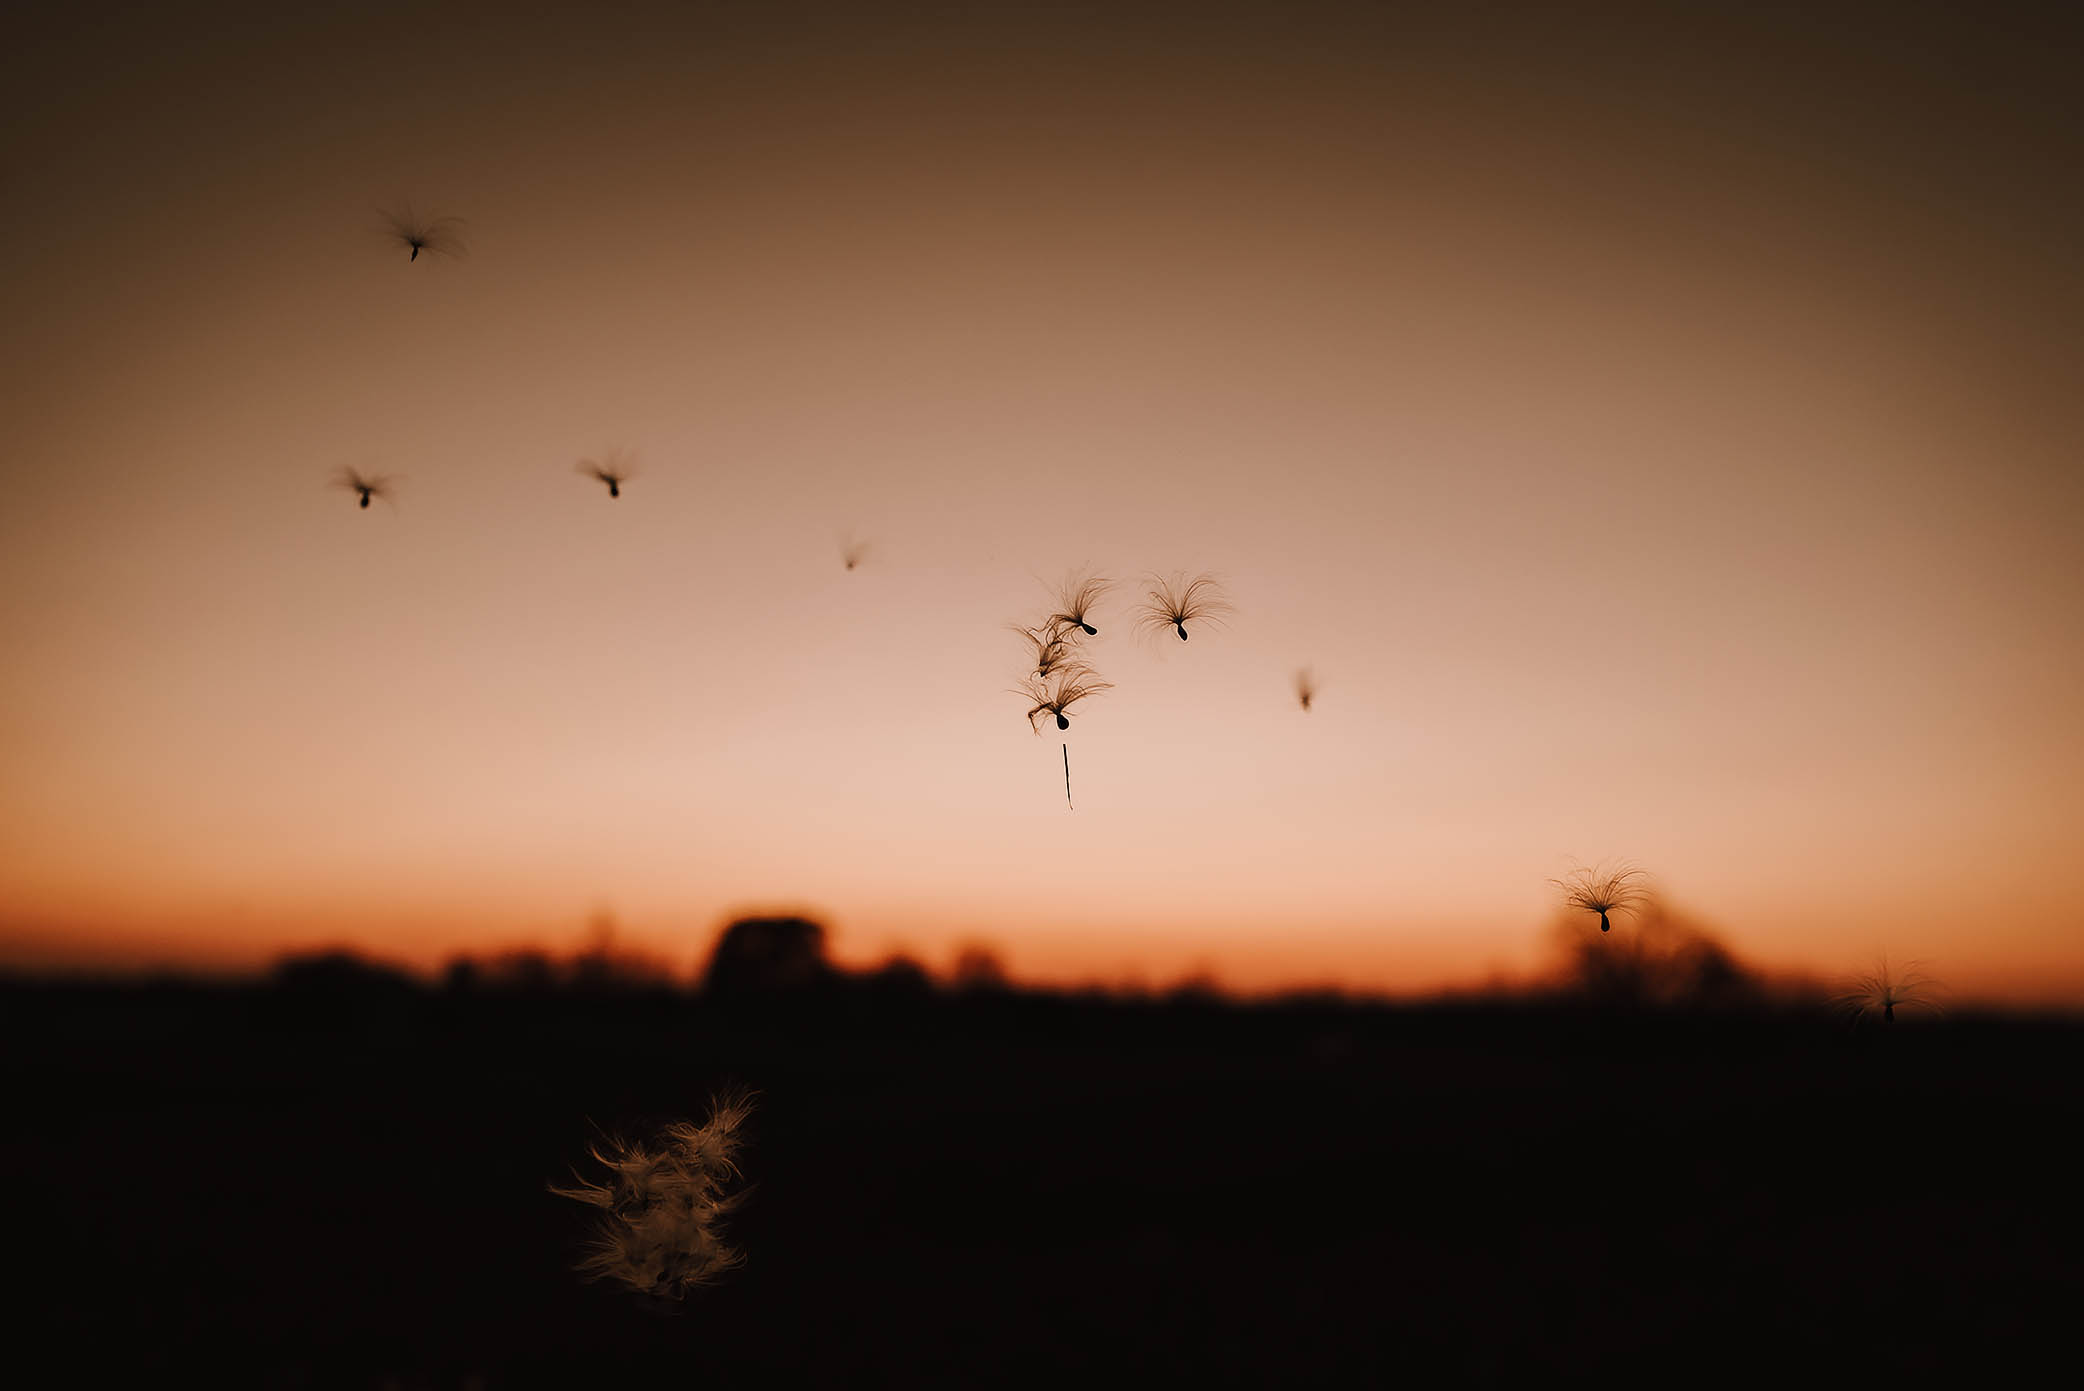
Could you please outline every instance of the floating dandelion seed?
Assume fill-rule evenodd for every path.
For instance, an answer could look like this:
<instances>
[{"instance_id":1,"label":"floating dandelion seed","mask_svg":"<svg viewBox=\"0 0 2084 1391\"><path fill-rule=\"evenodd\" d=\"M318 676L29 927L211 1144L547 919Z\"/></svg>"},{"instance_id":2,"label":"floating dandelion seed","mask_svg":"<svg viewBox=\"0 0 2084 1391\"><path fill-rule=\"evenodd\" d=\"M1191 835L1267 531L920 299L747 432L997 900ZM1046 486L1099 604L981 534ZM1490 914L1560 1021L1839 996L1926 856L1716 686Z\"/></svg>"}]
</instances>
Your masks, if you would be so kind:
<instances>
[{"instance_id":1,"label":"floating dandelion seed","mask_svg":"<svg viewBox=\"0 0 2084 1391\"><path fill-rule=\"evenodd\" d=\"M1295 692L1301 709L1306 713L1310 711L1317 693L1317 686L1311 671L1307 668L1299 669L1295 676Z\"/></svg>"},{"instance_id":2,"label":"floating dandelion seed","mask_svg":"<svg viewBox=\"0 0 2084 1391\"><path fill-rule=\"evenodd\" d=\"M335 474L332 486L359 494L359 507L367 510L373 497L392 502L397 481L387 476L366 476L351 468L342 468Z\"/></svg>"},{"instance_id":3,"label":"floating dandelion seed","mask_svg":"<svg viewBox=\"0 0 2084 1391\"><path fill-rule=\"evenodd\" d=\"M854 571L868 556L871 550L868 543L854 540L848 535L842 535L839 544L839 552L844 568L849 571Z\"/></svg>"},{"instance_id":4,"label":"floating dandelion seed","mask_svg":"<svg viewBox=\"0 0 2084 1391\"><path fill-rule=\"evenodd\" d=\"M649 1141L607 1140L588 1152L610 1172L598 1183L577 1177L571 1186L549 1185L549 1191L601 1210L593 1240L578 1269L590 1279L614 1279L627 1288L655 1298L676 1300L744 1262L742 1253L723 1242L719 1224L742 1200L744 1193L724 1194L726 1182L738 1177L739 1131L751 1111L751 1095L740 1091L715 1098L708 1122L700 1127L683 1121L668 1125Z\"/></svg>"},{"instance_id":5,"label":"floating dandelion seed","mask_svg":"<svg viewBox=\"0 0 2084 1391\"><path fill-rule=\"evenodd\" d=\"M1076 702L1112 688L1112 683L1101 680L1087 666L1073 664L1060 667L1049 680L1032 676L1017 692L1035 701L1027 716L1034 731L1039 734L1042 727L1038 720L1044 715L1054 715L1058 730L1069 730L1068 708Z\"/></svg>"},{"instance_id":6,"label":"floating dandelion seed","mask_svg":"<svg viewBox=\"0 0 2084 1391\"><path fill-rule=\"evenodd\" d=\"M396 244L410 249L409 261L415 261L422 251L460 258L467 255L467 249L461 235L464 224L461 219L450 217L423 218L414 214L408 205L398 212L382 211L387 237Z\"/></svg>"},{"instance_id":7,"label":"floating dandelion seed","mask_svg":"<svg viewBox=\"0 0 2084 1391\"><path fill-rule=\"evenodd\" d=\"M1145 602L1138 606L1136 619L1138 630L1148 636L1162 635L1168 629L1175 630L1182 641L1188 640L1187 624L1191 622L1221 627L1235 611L1234 606L1222 592L1219 581L1207 573L1188 581L1182 572L1168 578L1155 575L1148 578L1152 586Z\"/></svg>"},{"instance_id":8,"label":"floating dandelion seed","mask_svg":"<svg viewBox=\"0 0 2084 1391\"><path fill-rule=\"evenodd\" d=\"M1925 962L1911 961L1901 975L1894 974L1884 956L1874 972L1854 977L1845 991L1834 997L1833 1003L1846 1010L1856 1020L1879 1013L1885 1023L1894 1024L1896 1008L1920 1008L1936 1013L1944 1013L1933 997L1939 989L1939 982L1919 970Z\"/></svg>"},{"instance_id":9,"label":"floating dandelion seed","mask_svg":"<svg viewBox=\"0 0 2084 1391\"><path fill-rule=\"evenodd\" d=\"M1111 584L1101 577L1074 572L1054 593L1060 609L1032 628L1018 623L1007 625L1025 640L1029 658L1029 674L1017 692L1033 702L1026 715L1035 734L1042 732L1041 717L1052 715L1060 732L1069 730L1069 707L1081 700L1112 688L1112 684L1101 679L1079 654L1084 636L1098 635L1089 618L1092 607ZM1067 808L1073 808L1068 743L1062 745Z\"/></svg>"},{"instance_id":10,"label":"floating dandelion seed","mask_svg":"<svg viewBox=\"0 0 2084 1391\"><path fill-rule=\"evenodd\" d=\"M1095 575L1072 572L1054 592L1059 609L1049 617L1049 623L1080 631L1087 636L1097 636L1098 630L1089 620L1093 609L1112 587L1112 581Z\"/></svg>"},{"instance_id":11,"label":"floating dandelion seed","mask_svg":"<svg viewBox=\"0 0 2084 1391\"><path fill-rule=\"evenodd\" d=\"M1602 933L1610 931L1610 913L1635 910L1648 900L1649 894L1644 871L1622 863L1611 870L1601 867L1589 869L1579 868L1564 878L1549 881L1564 891L1564 907L1598 914Z\"/></svg>"},{"instance_id":12,"label":"floating dandelion seed","mask_svg":"<svg viewBox=\"0 0 2084 1391\"><path fill-rule=\"evenodd\" d=\"M632 477L636 471L633 458L619 448L608 452L603 460L583 459L577 466L577 472L606 484L611 498L619 498L621 485Z\"/></svg>"},{"instance_id":13,"label":"floating dandelion seed","mask_svg":"<svg viewBox=\"0 0 2084 1391\"><path fill-rule=\"evenodd\" d=\"M1030 652L1032 676L1047 678L1062 668L1077 664L1069 636L1062 624L1053 618L1038 628L1030 628L1017 623L1008 625L1011 630L1025 639Z\"/></svg>"}]
</instances>

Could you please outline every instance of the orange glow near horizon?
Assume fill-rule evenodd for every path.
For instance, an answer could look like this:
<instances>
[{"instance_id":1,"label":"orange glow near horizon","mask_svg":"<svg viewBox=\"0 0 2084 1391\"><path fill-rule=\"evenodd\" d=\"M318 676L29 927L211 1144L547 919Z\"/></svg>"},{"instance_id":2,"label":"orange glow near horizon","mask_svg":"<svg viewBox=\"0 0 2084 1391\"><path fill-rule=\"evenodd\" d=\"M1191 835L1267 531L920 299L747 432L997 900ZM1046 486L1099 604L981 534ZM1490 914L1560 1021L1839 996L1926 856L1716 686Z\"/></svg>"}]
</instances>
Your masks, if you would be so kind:
<instances>
[{"instance_id":1,"label":"orange glow near horizon","mask_svg":"<svg viewBox=\"0 0 2084 1391\"><path fill-rule=\"evenodd\" d=\"M668 17L621 34L509 16L510 45L445 16L402 57L367 17L162 54L152 33L97 39L112 88L32 87L12 183L44 189L36 219L7 213L0 582L0 965L242 964L337 941L416 965L527 942L569 948L605 912L631 942L691 968L732 913L787 907L820 917L846 962L989 942L1019 977L1422 990L1533 970L1570 864L1626 856L1750 962L1828 976L1914 956L1961 993L2025 1003L2084 1003L2084 776L2079 351L2074 136L1984 108L1928 110L1924 76L1823 54L1758 97L1719 34L1677 35L1658 66L1575 51L1550 59L1538 25L1482 48L1445 19L1393 37L1350 15L1270 36L1228 13L1186 46L1155 28L862 30L835 14L817 43L750 15L698 34ZM1023 722L1014 620L1039 617L1048 581L1085 565L1130 582L1149 571L1218 571L1239 608L1228 631L1139 644L1118 591L1090 651L1113 689L1040 738ZM470 256L406 263L369 230L394 192L469 221ZM396 505L361 510L325 480L343 466L403 477ZM572 466L616 445L640 468L614 502ZM1304 665L1323 688L1306 715L1289 690ZM843 532L871 544L859 570L839 564Z\"/></svg>"}]
</instances>

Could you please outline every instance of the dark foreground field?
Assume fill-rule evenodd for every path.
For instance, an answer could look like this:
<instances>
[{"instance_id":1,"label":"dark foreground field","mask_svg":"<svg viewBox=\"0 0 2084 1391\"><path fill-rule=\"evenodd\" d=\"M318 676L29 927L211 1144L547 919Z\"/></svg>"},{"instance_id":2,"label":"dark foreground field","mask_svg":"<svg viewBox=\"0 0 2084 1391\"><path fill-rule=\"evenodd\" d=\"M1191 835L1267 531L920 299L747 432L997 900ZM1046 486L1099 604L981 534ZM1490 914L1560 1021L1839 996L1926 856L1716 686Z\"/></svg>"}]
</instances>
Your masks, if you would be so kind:
<instances>
[{"instance_id":1,"label":"dark foreground field","mask_svg":"<svg viewBox=\"0 0 2084 1391\"><path fill-rule=\"evenodd\" d=\"M1824 1016L1659 1014L1510 1004L1390 1009L1319 1003L1272 1007L857 989L716 1004L670 993L448 992L338 983L244 990L14 986L1 991L7 1095L4 1149L18 1355L57 1354L71 1384L130 1383L180 1369L220 1385L595 1386L1150 1384L1641 1382L1965 1378L2035 1361L2072 1370L2084 1218L2075 1134L2084 1118L2084 1030L1979 1017L1856 1030ZM671 1315L572 1274L588 1213L544 1188L568 1177L595 1131L703 1115L712 1090L733 1082L759 1090L744 1167L755 1189L733 1227L749 1263Z\"/></svg>"}]
</instances>

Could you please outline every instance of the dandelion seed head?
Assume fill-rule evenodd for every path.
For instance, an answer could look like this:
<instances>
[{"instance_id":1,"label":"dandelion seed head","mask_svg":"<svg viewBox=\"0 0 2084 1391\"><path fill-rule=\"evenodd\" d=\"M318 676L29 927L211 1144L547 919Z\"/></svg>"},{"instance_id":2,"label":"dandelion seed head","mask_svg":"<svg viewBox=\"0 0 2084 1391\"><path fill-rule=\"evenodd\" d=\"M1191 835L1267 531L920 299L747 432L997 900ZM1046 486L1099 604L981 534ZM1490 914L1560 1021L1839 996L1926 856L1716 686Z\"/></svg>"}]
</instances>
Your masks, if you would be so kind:
<instances>
[{"instance_id":1,"label":"dandelion seed head","mask_svg":"<svg viewBox=\"0 0 2084 1391\"><path fill-rule=\"evenodd\" d=\"M1205 573L1190 579L1181 571L1169 576L1151 575L1145 600L1136 607L1134 621L1139 634L1146 637L1161 637L1171 631L1183 641L1188 639L1188 625L1222 628L1236 611L1216 576Z\"/></svg>"},{"instance_id":2,"label":"dandelion seed head","mask_svg":"<svg viewBox=\"0 0 2084 1391\"><path fill-rule=\"evenodd\" d=\"M635 456L622 448L609 449L600 459L588 458L580 460L576 467L577 472L604 484L608 487L611 497L619 497L619 489L637 472Z\"/></svg>"},{"instance_id":3,"label":"dandelion seed head","mask_svg":"<svg viewBox=\"0 0 2084 1391\"><path fill-rule=\"evenodd\" d=\"M1097 636L1097 628L1090 620L1095 607L1113 587L1113 581L1091 573L1074 572L1052 590L1057 609L1047 620L1048 624L1063 629L1066 635Z\"/></svg>"},{"instance_id":4,"label":"dandelion seed head","mask_svg":"<svg viewBox=\"0 0 2084 1391\"><path fill-rule=\"evenodd\" d=\"M332 487L360 495L361 505L366 507L371 498L390 500L396 488L396 480L388 475L366 475L350 467L343 467L335 472L332 479Z\"/></svg>"},{"instance_id":5,"label":"dandelion seed head","mask_svg":"<svg viewBox=\"0 0 2084 1391\"><path fill-rule=\"evenodd\" d=\"M1040 722L1043 716L1053 716L1058 729L1068 729L1068 711L1075 703L1113 688L1112 683L1100 679L1089 666L1073 664L1059 669L1048 679L1033 675L1016 692L1033 701L1027 716L1034 731L1039 734L1044 727Z\"/></svg>"},{"instance_id":6,"label":"dandelion seed head","mask_svg":"<svg viewBox=\"0 0 2084 1391\"><path fill-rule=\"evenodd\" d=\"M1885 957L1879 958L1875 971L1850 977L1842 991L1833 997L1833 1003L1848 1013L1855 1021L1878 1015L1885 1021L1893 1022L1896 1009L1914 1009L1936 1014L1945 1013L1937 999L1940 983L1921 969L1928 963L1918 960L1909 961L1900 971L1892 968Z\"/></svg>"},{"instance_id":7,"label":"dandelion seed head","mask_svg":"<svg viewBox=\"0 0 2084 1391\"><path fill-rule=\"evenodd\" d=\"M590 1247L577 1267L590 1278L613 1280L638 1293L674 1300L743 1263L743 1254L725 1242L718 1225L744 1195L723 1193L724 1184L740 1175L735 1157L742 1143L741 1130L751 1111L750 1094L734 1093L716 1099L706 1123L677 1122L664 1127L652 1141L611 1138L589 1148L590 1155L609 1171L605 1182L580 1179L569 1185L550 1185L550 1192L601 1210Z\"/></svg>"},{"instance_id":8,"label":"dandelion seed head","mask_svg":"<svg viewBox=\"0 0 2084 1391\"><path fill-rule=\"evenodd\" d=\"M1610 913L1637 910L1650 899L1647 872L1625 863L1576 869L1563 878L1549 881L1563 891L1564 907L1599 914L1603 927Z\"/></svg>"},{"instance_id":9,"label":"dandelion seed head","mask_svg":"<svg viewBox=\"0 0 2084 1391\"><path fill-rule=\"evenodd\" d=\"M467 255L463 220L455 217L424 217L415 213L409 205L401 205L398 211L380 210L385 235L394 245L409 250L409 260L416 261L423 252L460 258Z\"/></svg>"}]
</instances>

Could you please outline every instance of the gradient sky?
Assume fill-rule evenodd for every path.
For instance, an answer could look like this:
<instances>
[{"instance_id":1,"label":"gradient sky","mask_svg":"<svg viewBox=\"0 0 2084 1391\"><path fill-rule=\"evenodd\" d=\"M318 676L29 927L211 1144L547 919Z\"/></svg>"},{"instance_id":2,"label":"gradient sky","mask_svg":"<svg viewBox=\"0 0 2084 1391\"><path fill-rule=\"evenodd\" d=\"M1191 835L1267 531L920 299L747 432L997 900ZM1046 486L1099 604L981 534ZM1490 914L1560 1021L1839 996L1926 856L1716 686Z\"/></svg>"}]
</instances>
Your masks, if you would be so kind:
<instances>
[{"instance_id":1,"label":"gradient sky","mask_svg":"<svg viewBox=\"0 0 2084 1391\"><path fill-rule=\"evenodd\" d=\"M1600 8L739 5L50 8L10 34L0 172L0 963L244 963L330 941L429 965L456 949L579 941L594 916L689 964L733 912L801 907L830 922L843 960L989 939L1022 976L1421 988L1538 966L1557 874L1620 855L1757 962L1830 974L1913 956L1963 994L2084 1001L2084 571L2084 339L2084 114L2076 21L2032 10ZM1029 733L1011 622L1043 611L1041 579L1090 563L1109 575L1214 569L1240 608L1230 632L1138 646L1115 602L1092 652L1108 680L1068 735L1078 810L1063 806L1059 738ZM376 209L404 201L468 220L469 257L411 262L382 241ZM326 481L341 466L403 476L397 507L362 511ZM619 444L642 460L619 502L574 474L575 460ZM1307 663L1323 692L1304 716L1289 683ZM873 546L851 574L836 557L845 530Z\"/></svg>"}]
</instances>

